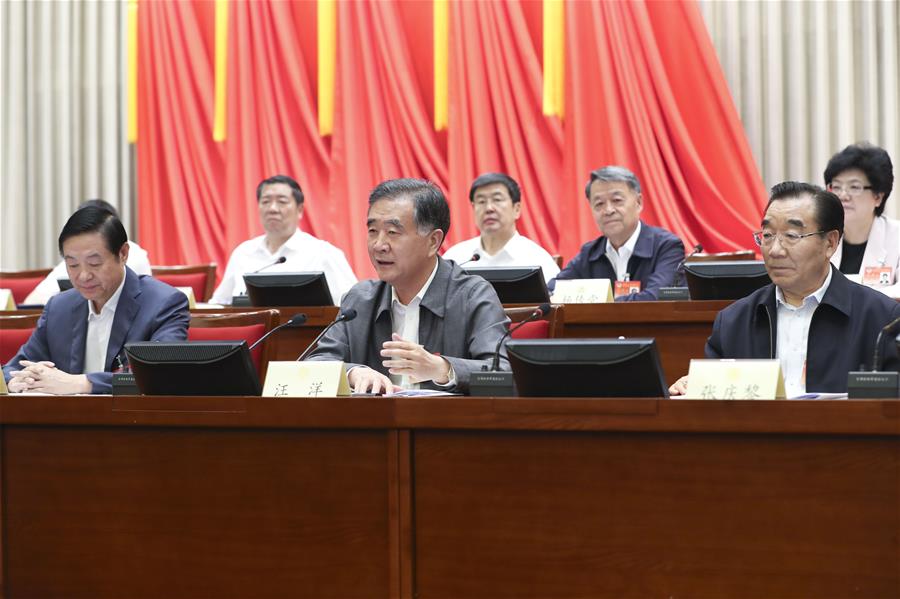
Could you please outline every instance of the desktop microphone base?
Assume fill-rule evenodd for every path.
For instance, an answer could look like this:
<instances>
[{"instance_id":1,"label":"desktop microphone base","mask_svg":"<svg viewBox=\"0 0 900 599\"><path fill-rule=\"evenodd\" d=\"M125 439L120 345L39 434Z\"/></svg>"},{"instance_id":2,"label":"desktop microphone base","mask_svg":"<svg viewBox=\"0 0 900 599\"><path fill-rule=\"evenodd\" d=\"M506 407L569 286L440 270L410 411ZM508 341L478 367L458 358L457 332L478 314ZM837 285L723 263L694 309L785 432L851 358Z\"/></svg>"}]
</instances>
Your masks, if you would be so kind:
<instances>
[{"instance_id":1,"label":"desktop microphone base","mask_svg":"<svg viewBox=\"0 0 900 599\"><path fill-rule=\"evenodd\" d=\"M688 287L661 287L659 293L658 301L685 301L690 300L689 290Z\"/></svg>"},{"instance_id":2,"label":"desktop microphone base","mask_svg":"<svg viewBox=\"0 0 900 599\"><path fill-rule=\"evenodd\" d=\"M897 399L900 394L900 375L896 372L870 371L857 371L848 373L848 398L853 399L863 399L867 398L874 399Z\"/></svg>"},{"instance_id":3,"label":"desktop microphone base","mask_svg":"<svg viewBox=\"0 0 900 599\"><path fill-rule=\"evenodd\" d=\"M475 396L483 396L506 397L515 395L513 376L512 372L481 371L472 373L470 377L470 395Z\"/></svg>"},{"instance_id":4,"label":"desktop microphone base","mask_svg":"<svg viewBox=\"0 0 900 599\"><path fill-rule=\"evenodd\" d=\"M130 373L114 373L112 377L112 395L141 395L136 383L134 374L129 372Z\"/></svg>"}]
</instances>

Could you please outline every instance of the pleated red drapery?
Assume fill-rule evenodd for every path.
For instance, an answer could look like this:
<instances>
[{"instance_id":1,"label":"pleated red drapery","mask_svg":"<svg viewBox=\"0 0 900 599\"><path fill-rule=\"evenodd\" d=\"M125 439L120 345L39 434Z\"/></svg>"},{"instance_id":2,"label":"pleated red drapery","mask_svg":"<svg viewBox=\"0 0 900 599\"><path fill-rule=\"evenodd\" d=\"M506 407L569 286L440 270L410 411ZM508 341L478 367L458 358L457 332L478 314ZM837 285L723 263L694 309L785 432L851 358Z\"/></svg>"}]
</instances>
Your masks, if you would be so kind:
<instances>
[{"instance_id":1,"label":"pleated red drapery","mask_svg":"<svg viewBox=\"0 0 900 599\"><path fill-rule=\"evenodd\" d=\"M317 129L315 2L239 1L230 2L226 141L212 143L213 3L142 1L139 16L139 239L157 263L217 261L223 266L235 244L261 232L253 197L258 180L275 173L291 174L302 183L307 199L302 228L341 247L360 277L373 273L365 252L366 199L371 188L386 177L410 176L430 178L449 194L452 223L448 244L476 235L467 195L472 178L490 169L508 172L521 183L525 205L519 230L554 252L571 258L582 244L598 235L582 192L590 171L607 163L631 167L644 185L645 221L671 229L690 246L700 241L709 252L748 247L766 195L699 11L694 2L566 2L566 111L564 121L541 114L541 2L450 2L449 131L434 132L431 2L337 2L337 49L333 135L322 138Z\"/></svg>"},{"instance_id":2,"label":"pleated red drapery","mask_svg":"<svg viewBox=\"0 0 900 599\"><path fill-rule=\"evenodd\" d=\"M227 97L227 133L223 143L225 172L222 188L222 209L226 216L226 229L222 232L230 249L246 239L262 234L256 203L255 189L260 180L275 174L286 174L296 179L305 193L304 212L299 227L314 235L336 243L344 231L331 211L329 202L330 140L318 134L314 72L304 57L315 53L315 11L305 10L309 5L284 2L231 2L229 18L229 69Z\"/></svg>"},{"instance_id":3,"label":"pleated red drapery","mask_svg":"<svg viewBox=\"0 0 900 599\"><path fill-rule=\"evenodd\" d=\"M335 202L334 220L346 228L341 245L359 276L364 277L375 273L367 259L365 225L368 193L381 180L400 177L415 177L428 179L447 190L447 156L438 143L426 102L413 65L413 49L406 37L397 2L339 2L337 6L338 18L338 49L330 199Z\"/></svg>"},{"instance_id":4,"label":"pleated red drapery","mask_svg":"<svg viewBox=\"0 0 900 599\"><path fill-rule=\"evenodd\" d=\"M556 248L565 211L560 177L563 152L563 131L559 118L543 116L541 107L542 85L541 56L533 41L526 14L519 3L485 2L454 2L452 8L451 47L457 50L451 54L449 156L454 212L450 215L455 223L460 223L458 240L476 234L467 193L472 180L485 171L507 172L519 183L523 193L523 214L519 226L520 232L547 248Z\"/></svg>"},{"instance_id":5,"label":"pleated red drapery","mask_svg":"<svg viewBox=\"0 0 900 599\"><path fill-rule=\"evenodd\" d=\"M569 52L567 67L569 122L578 126L567 126L566 172L573 185L580 184L582 194L590 170L604 164L621 164L636 172L643 186L645 221L668 228L683 238L688 248L699 242L710 252L752 247L750 233L759 219L765 193L699 10L692 2L574 2L566 5L569 48L580 48L578 53ZM595 225L586 210L577 210L577 239L582 240L596 233ZM570 256L575 246L564 235L561 251ZM594 77L583 77L582 73L595 73Z\"/></svg>"},{"instance_id":6,"label":"pleated red drapery","mask_svg":"<svg viewBox=\"0 0 900 599\"><path fill-rule=\"evenodd\" d=\"M137 173L138 181L138 236L140 244L147 249L153 264L196 263L221 259L228 251L221 194L224 184L223 148L212 140L213 81L214 5L209 2L141 2L138 23L139 48Z\"/></svg>"}]
</instances>

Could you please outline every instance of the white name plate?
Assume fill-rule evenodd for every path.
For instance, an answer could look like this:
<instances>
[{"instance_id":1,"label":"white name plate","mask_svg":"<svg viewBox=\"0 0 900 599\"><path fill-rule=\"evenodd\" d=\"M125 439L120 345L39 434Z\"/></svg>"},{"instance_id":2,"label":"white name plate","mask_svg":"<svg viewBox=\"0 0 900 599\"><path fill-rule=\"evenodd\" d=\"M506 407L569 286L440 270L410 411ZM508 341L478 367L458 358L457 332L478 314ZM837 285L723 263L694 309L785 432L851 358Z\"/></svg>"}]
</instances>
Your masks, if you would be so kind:
<instances>
[{"instance_id":1,"label":"white name plate","mask_svg":"<svg viewBox=\"0 0 900 599\"><path fill-rule=\"evenodd\" d=\"M196 302L194 293L192 287L188 286L184 287L176 287L177 290L182 292L187 296L189 303L189 309L194 309L196 306Z\"/></svg>"},{"instance_id":2,"label":"white name plate","mask_svg":"<svg viewBox=\"0 0 900 599\"><path fill-rule=\"evenodd\" d=\"M0 309L7 311L16 310L17 306L14 300L12 293L10 289L0 289Z\"/></svg>"},{"instance_id":3,"label":"white name plate","mask_svg":"<svg viewBox=\"0 0 900 599\"><path fill-rule=\"evenodd\" d=\"M558 279L551 299L552 303L569 303L573 304L608 303L613 301L613 291L610 279Z\"/></svg>"},{"instance_id":4,"label":"white name plate","mask_svg":"<svg viewBox=\"0 0 900 599\"><path fill-rule=\"evenodd\" d=\"M328 397L349 396L351 393L344 363L340 361L271 361L268 365L262 396L269 397Z\"/></svg>"},{"instance_id":5,"label":"white name plate","mask_svg":"<svg viewBox=\"0 0 900 599\"><path fill-rule=\"evenodd\" d=\"M784 383L779 360L725 360L691 359L688 377L688 386L685 399L785 399Z\"/></svg>"}]
</instances>

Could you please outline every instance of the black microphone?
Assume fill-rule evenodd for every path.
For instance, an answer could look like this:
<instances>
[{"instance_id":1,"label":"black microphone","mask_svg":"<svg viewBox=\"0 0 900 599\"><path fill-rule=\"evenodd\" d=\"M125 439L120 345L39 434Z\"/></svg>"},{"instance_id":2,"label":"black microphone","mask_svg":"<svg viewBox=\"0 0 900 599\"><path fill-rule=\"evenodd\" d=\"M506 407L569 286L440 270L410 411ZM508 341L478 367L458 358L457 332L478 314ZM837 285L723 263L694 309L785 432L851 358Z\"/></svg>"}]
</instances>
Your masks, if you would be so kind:
<instances>
[{"instance_id":1,"label":"black microphone","mask_svg":"<svg viewBox=\"0 0 900 599\"><path fill-rule=\"evenodd\" d=\"M703 251L703 246L699 243L694 246L690 254L688 254L685 258L681 260L676 269L673 278L671 286L674 287L678 286L680 276L683 274L685 265L687 260L691 257Z\"/></svg>"},{"instance_id":2,"label":"black microphone","mask_svg":"<svg viewBox=\"0 0 900 599\"><path fill-rule=\"evenodd\" d=\"M470 259L463 262L458 265L461 267L471 262L476 262L480 260L481 256L478 252L474 253Z\"/></svg>"},{"instance_id":3,"label":"black microphone","mask_svg":"<svg viewBox=\"0 0 900 599\"><path fill-rule=\"evenodd\" d=\"M264 266L247 274L256 274L262 271L278 264L283 264L287 260L285 256L281 256L271 263Z\"/></svg>"},{"instance_id":4,"label":"black microphone","mask_svg":"<svg viewBox=\"0 0 900 599\"><path fill-rule=\"evenodd\" d=\"M286 322L279 325L269 331L249 346L248 350L252 350L256 347L271 335L285 327L292 326L299 326L305 323L307 319L307 315L303 313L298 313Z\"/></svg>"},{"instance_id":5,"label":"black microphone","mask_svg":"<svg viewBox=\"0 0 900 599\"><path fill-rule=\"evenodd\" d=\"M872 371L875 372L879 370L880 354L880 344L884 334L889 333L896 325L900 324L900 318L896 318L881 329L878 334L876 340L873 358Z\"/></svg>"},{"instance_id":6,"label":"black microphone","mask_svg":"<svg viewBox=\"0 0 900 599\"><path fill-rule=\"evenodd\" d=\"M319 341L328 330L340 322L353 320L357 315L357 311L351 308L341 312L335 319L325 327L322 331L304 351L297 359L297 361L303 361L315 348Z\"/></svg>"},{"instance_id":7,"label":"black microphone","mask_svg":"<svg viewBox=\"0 0 900 599\"><path fill-rule=\"evenodd\" d=\"M507 330L498 342L494 354L491 368L491 372L497 372L499 368L500 353L503 342L514 332L526 324L544 317L550 312L551 308L550 304L544 303L539 306L530 316L511 327Z\"/></svg>"},{"instance_id":8,"label":"black microphone","mask_svg":"<svg viewBox=\"0 0 900 599\"><path fill-rule=\"evenodd\" d=\"M880 329L875 342L872 366L872 370L865 370L865 365L861 365L859 371L852 371L848 373L848 381L847 386L849 399L872 399L897 398L900 391L900 373L892 371L880 371L880 345L885 334L890 333L892 329L900 323L900 318L896 318ZM898 350L900 350L900 342L898 342Z\"/></svg>"}]
</instances>

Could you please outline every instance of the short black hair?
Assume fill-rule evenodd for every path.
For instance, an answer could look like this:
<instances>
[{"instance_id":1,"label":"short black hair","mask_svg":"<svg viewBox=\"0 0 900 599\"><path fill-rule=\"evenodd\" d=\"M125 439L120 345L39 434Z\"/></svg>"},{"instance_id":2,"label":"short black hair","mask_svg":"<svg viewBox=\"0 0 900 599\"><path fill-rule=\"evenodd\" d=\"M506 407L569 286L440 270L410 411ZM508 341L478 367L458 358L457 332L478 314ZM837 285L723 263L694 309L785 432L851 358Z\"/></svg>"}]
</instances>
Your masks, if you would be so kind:
<instances>
[{"instance_id":1,"label":"short black hair","mask_svg":"<svg viewBox=\"0 0 900 599\"><path fill-rule=\"evenodd\" d=\"M815 208L814 212L817 222L818 228L826 233L833 230L837 230L840 236L843 236L844 226L844 210L840 200L835 194L820 187L809 183L793 181L787 181L777 184L771 188L769 201L766 207L766 211L773 202L781 200L806 196L810 196L813 200Z\"/></svg>"},{"instance_id":2,"label":"short black hair","mask_svg":"<svg viewBox=\"0 0 900 599\"><path fill-rule=\"evenodd\" d=\"M518 183L507 174L496 172L489 172L478 176L472 183L470 187L469 194L470 202L474 203L474 196L477 190L482 187L499 183L505 186L509 193L512 203L518 203L521 199L521 192Z\"/></svg>"},{"instance_id":3,"label":"short black hair","mask_svg":"<svg viewBox=\"0 0 900 599\"><path fill-rule=\"evenodd\" d=\"M613 182L621 182L626 183L631 190L638 194L641 194L641 188L640 183L635 174L627 168L614 165L610 165L595 170L590 173L590 177L585 187L585 195L590 201L590 188L594 181Z\"/></svg>"},{"instance_id":4,"label":"short black hair","mask_svg":"<svg viewBox=\"0 0 900 599\"><path fill-rule=\"evenodd\" d=\"M95 206L99 208L103 209L109 212L118 218L120 218L119 214L115 207L109 203L102 199L98 198L92 198L84 201L80 204L77 209L81 209L90 206Z\"/></svg>"},{"instance_id":5,"label":"short black hair","mask_svg":"<svg viewBox=\"0 0 900 599\"><path fill-rule=\"evenodd\" d=\"M289 186L292 192L293 197L297 205L304 203L304 196L301 188L298 182L289 176L278 174L265 179L258 184L256 191L256 196L259 203L263 189L266 185L281 184L285 184Z\"/></svg>"},{"instance_id":6,"label":"short black hair","mask_svg":"<svg viewBox=\"0 0 900 599\"><path fill-rule=\"evenodd\" d=\"M117 216L105 209L94 205L90 205L75 211L66 222L59 236L58 243L59 253L63 256L63 245L66 240L79 234L98 232L102 235L107 247L112 254L117 256L122 247L127 241L127 235L123 225Z\"/></svg>"},{"instance_id":7,"label":"short black hair","mask_svg":"<svg viewBox=\"0 0 900 599\"><path fill-rule=\"evenodd\" d=\"M883 213L886 202L892 190L894 179L892 163L889 155L884 149L866 142L862 142L855 144L849 145L831 157L824 172L825 185L830 185L833 179L843 172L850 169L860 169L866 174L874 193L884 193L883 198L879 206L875 208L875 215L879 216Z\"/></svg>"},{"instance_id":8,"label":"short black hair","mask_svg":"<svg viewBox=\"0 0 900 599\"><path fill-rule=\"evenodd\" d=\"M429 233L436 229L443 231L445 239L450 227L450 213L448 204L444 195L440 188L430 181L412 178L401 178L383 181L372 190L369 197L369 206L382 199L390 199L395 200L408 197L414 203L414 220L420 232Z\"/></svg>"}]
</instances>

